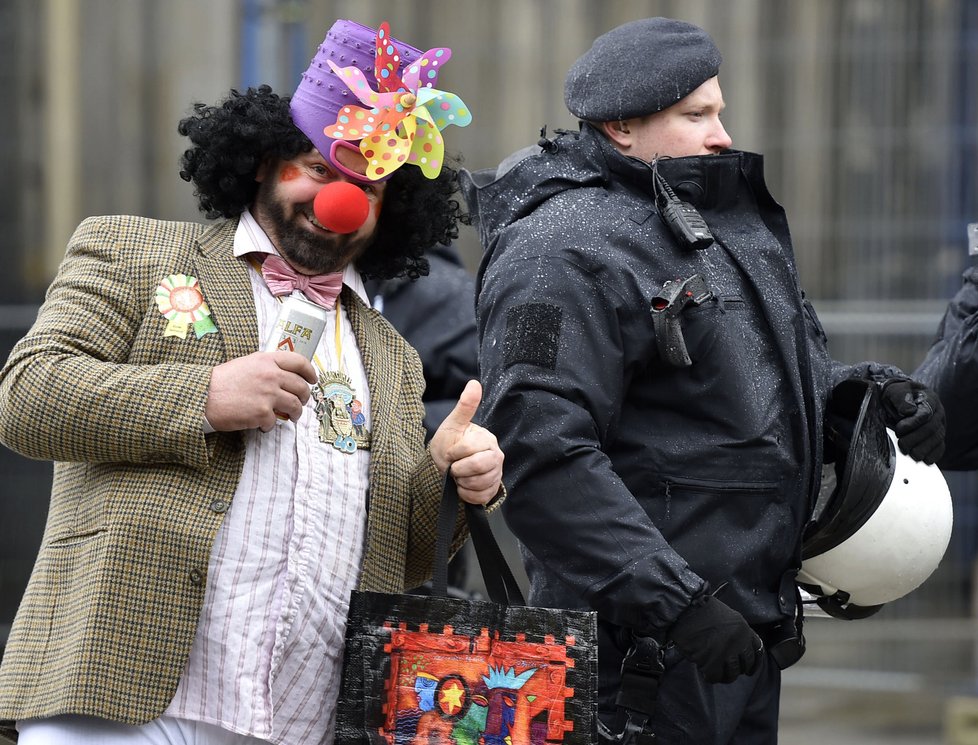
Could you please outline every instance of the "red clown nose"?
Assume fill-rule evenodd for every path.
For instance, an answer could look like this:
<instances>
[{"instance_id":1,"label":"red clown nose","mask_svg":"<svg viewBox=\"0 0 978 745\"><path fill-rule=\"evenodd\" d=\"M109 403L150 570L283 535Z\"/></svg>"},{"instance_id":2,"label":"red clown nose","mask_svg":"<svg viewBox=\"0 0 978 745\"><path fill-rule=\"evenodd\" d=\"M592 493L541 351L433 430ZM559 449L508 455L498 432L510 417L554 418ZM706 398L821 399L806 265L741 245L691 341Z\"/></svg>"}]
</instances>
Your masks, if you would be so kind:
<instances>
[{"instance_id":1,"label":"red clown nose","mask_svg":"<svg viewBox=\"0 0 978 745\"><path fill-rule=\"evenodd\" d=\"M349 182L335 181L322 187L314 200L313 210L316 218L325 228L336 233L343 234L352 233L362 226L368 217L370 207L367 197L360 188Z\"/></svg>"}]
</instances>

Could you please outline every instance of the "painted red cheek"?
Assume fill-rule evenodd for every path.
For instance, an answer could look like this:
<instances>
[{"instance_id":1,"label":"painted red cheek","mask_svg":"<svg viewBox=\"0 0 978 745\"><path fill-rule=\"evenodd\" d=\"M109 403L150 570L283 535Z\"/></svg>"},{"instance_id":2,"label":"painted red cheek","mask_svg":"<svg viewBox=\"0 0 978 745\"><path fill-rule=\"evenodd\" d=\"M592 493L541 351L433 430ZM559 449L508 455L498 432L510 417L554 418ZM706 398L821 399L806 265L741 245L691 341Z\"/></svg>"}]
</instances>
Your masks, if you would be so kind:
<instances>
[{"instance_id":1,"label":"painted red cheek","mask_svg":"<svg viewBox=\"0 0 978 745\"><path fill-rule=\"evenodd\" d=\"M280 181L290 181L300 177L299 169L293 165L284 165L280 173Z\"/></svg>"}]
</instances>

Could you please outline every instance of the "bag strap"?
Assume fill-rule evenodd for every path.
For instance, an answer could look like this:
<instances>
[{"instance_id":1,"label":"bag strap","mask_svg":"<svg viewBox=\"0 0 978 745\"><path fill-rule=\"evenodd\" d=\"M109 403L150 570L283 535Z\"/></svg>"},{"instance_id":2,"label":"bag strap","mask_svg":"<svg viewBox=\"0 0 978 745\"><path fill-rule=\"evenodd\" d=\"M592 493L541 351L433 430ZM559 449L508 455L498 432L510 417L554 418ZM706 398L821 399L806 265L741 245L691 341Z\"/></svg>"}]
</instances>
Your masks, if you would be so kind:
<instances>
[{"instance_id":1,"label":"bag strap","mask_svg":"<svg viewBox=\"0 0 978 745\"><path fill-rule=\"evenodd\" d=\"M492 532L485 507L463 502L466 518L476 555L490 600L503 605L525 605L525 601L518 584ZM447 597L447 581L449 548L454 532L459 501L457 486L451 476L447 474L439 514L432 583L432 595Z\"/></svg>"}]
</instances>

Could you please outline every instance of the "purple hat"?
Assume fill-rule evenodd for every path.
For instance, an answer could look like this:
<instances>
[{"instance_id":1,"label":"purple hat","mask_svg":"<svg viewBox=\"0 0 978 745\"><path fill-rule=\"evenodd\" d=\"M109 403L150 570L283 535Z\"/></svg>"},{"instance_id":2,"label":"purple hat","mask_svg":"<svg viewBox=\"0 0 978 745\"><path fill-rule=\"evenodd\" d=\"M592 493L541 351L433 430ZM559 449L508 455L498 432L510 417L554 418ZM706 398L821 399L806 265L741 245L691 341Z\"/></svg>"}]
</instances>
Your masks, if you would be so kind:
<instances>
[{"instance_id":1,"label":"purple hat","mask_svg":"<svg viewBox=\"0 0 978 745\"><path fill-rule=\"evenodd\" d=\"M330 69L329 60L341 68L355 66L363 72L371 88L376 89L377 85L374 69L377 31L351 20L337 20L330 29L302 77L290 103L293 122L312 142L323 155L327 155L333 140L323 132L325 126L336 122L338 113L342 107L360 103L350 88ZM392 38L400 53L401 69L419 59L422 53L408 44Z\"/></svg>"}]
</instances>

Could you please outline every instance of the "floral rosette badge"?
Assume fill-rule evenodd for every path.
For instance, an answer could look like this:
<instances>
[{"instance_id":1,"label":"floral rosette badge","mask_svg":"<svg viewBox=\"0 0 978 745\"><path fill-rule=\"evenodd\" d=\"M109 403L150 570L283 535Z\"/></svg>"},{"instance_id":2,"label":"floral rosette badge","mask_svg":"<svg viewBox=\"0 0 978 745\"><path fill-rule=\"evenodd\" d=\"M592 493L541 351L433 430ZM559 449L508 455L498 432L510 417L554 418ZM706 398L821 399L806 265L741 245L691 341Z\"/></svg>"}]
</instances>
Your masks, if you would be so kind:
<instances>
[{"instance_id":1,"label":"floral rosette badge","mask_svg":"<svg viewBox=\"0 0 978 745\"><path fill-rule=\"evenodd\" d=\"M182 274L173 274L164 278L157 287L155 298L158 309L168 322L163 336L176 336L182 339L186 338L188 327L192 324L197 339L209 333L216 333L217 329L212 320L210 310L202 295L197 278Z\"/></svg>"}]
</instances>

